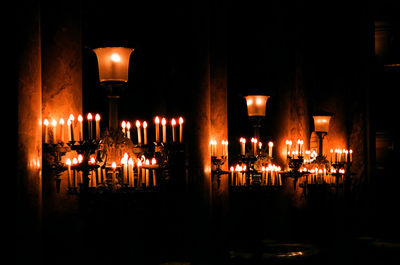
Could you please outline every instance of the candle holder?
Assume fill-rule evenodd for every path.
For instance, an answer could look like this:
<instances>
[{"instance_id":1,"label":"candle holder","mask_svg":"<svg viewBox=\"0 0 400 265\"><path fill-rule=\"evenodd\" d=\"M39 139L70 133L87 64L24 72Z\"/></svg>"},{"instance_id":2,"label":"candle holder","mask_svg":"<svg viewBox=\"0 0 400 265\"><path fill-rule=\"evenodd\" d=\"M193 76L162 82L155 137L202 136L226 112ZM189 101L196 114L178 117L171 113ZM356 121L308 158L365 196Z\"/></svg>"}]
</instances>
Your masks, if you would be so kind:
<instances>
[{"instance_id":1,"label":"candle holder","mask_svg":"<svg viewBox=\"0 0 400 265\"><path fill-rule=\"evenodd\" d=\"M221 156L219 157L215 156L211 156L212 168L212 175L213 179L215 176L217 179L217 187L220 188L221 176L223 175L227 175L231 172L228 171L225 171L221 169L221 166L224 165L227 159L227 156Z\"/></svg>"},{"instance_id":2,"label":"candle holder","mask_svg":"<svg viewBox=\"0 0 400 265\"><path fill-rule=\"evenodd\" d=\"M68 146L63 143L53 144L43 143L43 169L44 175L48 175L50 178L55 176L56 186L56 190L58 194L60 191L61 179L62 181L61 175L66 169L61 161L62 156L63 156L72 149Z\"/></svg>"}]
</instances>

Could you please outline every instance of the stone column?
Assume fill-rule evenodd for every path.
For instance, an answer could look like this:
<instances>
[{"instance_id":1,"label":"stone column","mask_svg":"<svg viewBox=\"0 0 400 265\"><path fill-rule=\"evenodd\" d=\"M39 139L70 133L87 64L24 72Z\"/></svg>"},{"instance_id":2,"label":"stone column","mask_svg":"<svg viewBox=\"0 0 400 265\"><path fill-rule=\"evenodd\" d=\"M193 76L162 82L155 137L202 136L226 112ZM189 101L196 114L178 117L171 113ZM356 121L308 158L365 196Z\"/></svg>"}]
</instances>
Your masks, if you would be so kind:
<instances>
[{"instance_id":1,"label":"stone column","mask_svg":"<svg viewBox=\"0 0 400 265\"><path fill-rule=\"evenodd\" d=\"M20 39L17 43L18 47L17 70L18 111L17 134L17 179L16 183L17 191L17 222L16 226L18 247L18 251L24 255L16 255L17 264L29 262L41 264L41 239L42 181L41 167L42 163L41 102L41 61L40 18L39 5L37 1L23 1L19 7L19 11L16 19L18 27L18 35Z\"/></svg>"}]
</instances>

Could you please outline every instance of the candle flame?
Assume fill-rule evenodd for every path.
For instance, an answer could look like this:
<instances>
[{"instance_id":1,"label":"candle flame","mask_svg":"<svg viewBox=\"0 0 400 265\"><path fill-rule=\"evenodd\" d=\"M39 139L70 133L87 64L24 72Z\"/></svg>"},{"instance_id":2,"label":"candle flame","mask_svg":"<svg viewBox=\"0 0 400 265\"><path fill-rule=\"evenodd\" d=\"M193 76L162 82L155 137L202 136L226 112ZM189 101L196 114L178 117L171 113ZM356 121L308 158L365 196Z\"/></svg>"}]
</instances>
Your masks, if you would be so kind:
<instances>
[{"instance_id":1,"label":"candle flame","mask_svg":"<svg viewBox=\"0 0 400 265\"><path fill-rule=\"evenodd\" d=\"M95 115L95 120L98 121L101 119L100 115L98 114Z\"/></svg>"},{"instance_id":2,"label":"candle flame","mask_svg":"<svg viewBox=\"0 0 400 265\"><path fill-rule=\"evenodd\" d=\"M67 121L67 125L70 126L71 124L71 120L69 118Z\"/></svg>"},{"instance_id":3,"label":"candle flame","mask_svg":"<svg viewBox=\"0 0 400 265\"><path fill-rule=\"evenodd\" d=\"M232 171L234 171L234 167L232 165L230 168L230 171L234 172Z\"/></svg>"},{"instance_id":4,"label":"candle flame","mask_svg":"<svg viewBox=\"0 0 400 265\"><path fill-rule=\"evenodd\" d=\"M158 124L160 123L160 119L157 115L155 118L155 123Z\"/></svg>"},{"instance_id":5,"label":"candle flame","mask_svg":"<svg viewBox=\"0 0 400 265\"><path fill-rule=\"evenodd\" d=\"M128 159L128 164L133 166L134 164L133 159L131 158Z\"/></svg>"},{"instance_id":6,"label":"candle flame","mask_svg":"<svg viewBox=\"0 0 400 265\"><path fill-rule=\"evenodd\" d=\"M149 159L146 159L145 161L145 165L150 165L150 163Z\"/></svg>"},{"instance_id":7,"label":"candle flame","mask_svg":"<svg viewBox=\"0 0 400 265\"><path fill-rule=\"evenodd\" d=\"M67 158L65 164L66 162L66 165L70 166L71 164L72 163L70 158Z\"/></svg>"},{"instance_id":8,"label":"candle flame","mask_svg":"<svg viewBox=\"0 0 400 265\"><path fill-rule=\"evenodd\" d=\"M246 139L242 137L241 137L239 141L241 142L239 143L246 143Z\"/></svg>"},{"instance_id":9,"label":"candle flame","mask_svg":"<svg viewBox=\"0 0 400 265\"><path fill-rule=\"evenodd\" d=\"M88 113L87 118L88 120L92 120L93 118L92 114L90 113Z\"/></svg>"},{"instance_id":10,"label":"candle flame","mask_svg":"<svg viewBox=\"0 0 400 265\"><path fill-rule=\"evenodd\" d=\"M91 156L90 161L89 159L89 164L95 164L96 161L95 160L94 156Z\"/></svg>"},{"instance_id":11,"label":"candle flame","mask_svg":"<svg viewBox=\"0 0 400 265\"><path fill-rule=\"evenodd\" d=\"M83 160L83 157L80 153L78 156L78 161L80 164Z\"/></svg>"},{"instance_id":12,"label":"candle flame","mask_svg":"<svg viewBox=\"0 0 400 265\"><path fill-rule=\"evenodd\" d=\"M143 128L147 128L147 122L145 120L143 123Z\"/></svg>"},{"instance_id":13,"label":"candle flame","mask_svg":"<svg viewBox=\"0 0 400 265\"><path fill-rule=\"evenodd\" d=\"M113 161L112 164L112 168L115 169L116 169L116 162Z\"/></svg>"},{"instance_id":14,"label":"candle flame","mask_svg":"<svg viewBox=\"0 0 400 265\"><path fill-rule=\"evenodd\" d=\"M73 158L72 163L74 165L78 164L78 162L77 158Z\"/></svg>"},{"instance_id":15,"label":"candle flame","mask_svg":"<svg viewBox=\"0 0 400 265\"><path fill-rule=\"evenodd\" d=\"M126 122L126 127L129 131L131 127L131 124L128 120L128 122Z\"/></svg>"},{"instance_id":16,"label":"candle flame","mask_svg":"<svg viewBox=\"0 0 400 265\"><path fill-rule=\"evenodd\" d=\"M69 120L73 121L74 120L74 116L75 115L71 114L70 113Z\"/></svg>"},{"instance_id":17,"label":"candle flame","mask_svg":"<svg viewBox=\"0 0 400 265\"><path fill-rule=\"evenodd\" d=\"M163 117L161 122L163 126L166 125L166 119L164 118Z\"/></svg>"},{"instance_id":18,"label":"candle flame","mask_svg":"<svg viewBox=\"0 0 400 265\"><path fill-rule=\"evenodd\" d=\"M271 140L268 144L269 147L273 147L274 145L272 141Z\"/></svg>"},{"instance_id":19,"label":"candle flame","mask_svg":"<svg viewBox=\"0 0 400 265\"><path fill-rule=\"evenodd\" d=\"M141 125L140 121L138 119L136 122L136 126L138 129Z\"/></svg>"},{"instance_id":20,"label":"candle flame","mask_svg":"<svg viewBox=\"0 0 400 265\"><path fill-rule=\"evenodd\" d=\"M63 118L62 118L59 120L59 124L64 125L64 123L65 123Z\"/></svg>"},{"instance_id":21,"label":"candle flame","mask_svg":"<svg viewBox=\"0 0 400 265\"><path fill-rule=\"evenodd\" d=\"M112 61L117 63L121 61L121 58L119 54L115 53L113 53L110 57L110 58Z\"/></svg>"},{"instance_id":22,"label":"candle flame","mask_svg":"<svg viewBox=\"0 0 400 265\"><path fill-rule=\"evenodd\" d=\"M156 159L154 158L152 158L151 164L154 165L157 163Z\"/></svg>"},{"instance_id":23,"label":"candle flame","mask_svg":"<svg viewBox=\"0 0 400 265\"><path fill-rule=\"evenodd\" d=\"M49 123L48 119L44 119L43 124L47 126L49 125Z\"/></svg>"},{"instance_id":24,"label":"candle flame","mask_svg":"<svg viewBox=\"0 0 400 265\"><path fill-rule=\"evenodd\" d=\"M183 124L184 121L182 117L179 118L179 123L180 125Z\"/></svg>"},{"instance_id":25,"label":"candle flame","mask_svg":"<svg viewBox=\"0 0 400 265\"><path fill-rule=\"evenodd\" d=\"M83 121L83 119L82 115L79 114L78 117L78 121L81 122Z\"/></svg>"},{"instance_id":26,"label":"candle flame","mask_svg":"<svg viewBox=\"0 0 400 265\"><path fill-rule=\"evenodd\" d=\"M126 121L122 121L121 124L121 126L124 130L126 127Z\"/></svg>"},{"instance_id":27,"label":"candle flame","mask_svg":"<svg viewBox=\"0 0 400 265\"><path fill-rule=\"evenodd\" d=\"M140 160L138 160L137 165L138 167L142 166L142 161Z\"/></svg>"},{"instance_id":28,"label":"candle flame","mask_svg":"<svg viewBox=\"0 0 400 265\"><path fill-rule=\"evenodd\" d=\"M56 127L57 123L55 119L53 119L52 122L52 126L55 127Z\"/></svg>"},{"instance_id":29,"label":"candle flame","mask_svg":"<svg viewBox=\"0 0 400 265\"><path fill-rule=\"evenodd\" d=\"M174 126L176 125L176 120L173 118L171 121L171 125Z\"/></svg>"}]
</instances>

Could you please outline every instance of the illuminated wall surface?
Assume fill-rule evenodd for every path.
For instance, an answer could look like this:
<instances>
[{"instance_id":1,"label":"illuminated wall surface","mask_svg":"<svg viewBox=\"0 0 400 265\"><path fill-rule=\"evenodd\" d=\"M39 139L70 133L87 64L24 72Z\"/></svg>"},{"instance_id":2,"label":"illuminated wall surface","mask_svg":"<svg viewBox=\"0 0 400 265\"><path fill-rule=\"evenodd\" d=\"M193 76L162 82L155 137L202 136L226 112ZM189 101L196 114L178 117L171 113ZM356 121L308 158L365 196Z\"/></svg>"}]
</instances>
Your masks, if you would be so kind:
<instances>
[{"instance_id":1,"label":"illuminated wall surface","mask_svg":"<svg viewBox=\"0 0 400 265\"><path fill-rule=\"evenodd\" d=\"M376 33L367 9L355 7L343 13L337 5L334 9L345 17L338 21L337 16L311 12L310 4L302 2L300 10L277 3L272 4L270 10L254 10L250 5L238 6L221 1L197 3L190 7L184 3L163 4L155 8L146 3L138 3L133 11L112 6L93 5L88 1L67 1L69 2L27 6L18 16L21 41L18 46L17 196L17 226L23 227L18 234L22 246L34 259L47 261L64 259L71 265L79 259L101 262L102 245L121 242L111 246L103 262L128 262L140 257L140 262L151 256L151 261L161 263L152 252L172 258L171 250L181 249L196 257L216 246L224 252L230 239L258 242L271 235L287 239L302 237L319 238L315 233L308 234L294 226L292 221L298 217L308 230L313 228L313 220L328 219L331 226L350 234L352 226L346 229L332 220L334 209L323 207L331 197L313 201L305 198L303 190L292 179L285 180L281 193L264 197L252 194L243 196L230 190L228 177L213 178L210 139L215 140L221 153L221 140L229 141L229 155L221 170L228 170L240 153L239 137L253 138L252 118L261 116L260 139L266 147L269 141L273 142L273 163L287 170L286 140L304 140L304 149L318 148L318 137L315 131L324 131L323 152L328 157L331 149L352 149L352 183L359 188L354 200L360 204L344 209L338 220L353 210L350 223L360 224L361 230L373 223L373 215L386 209L370 211L371 199L379 205L386 199L379 185L383 185L378 176L384 175L395 150L393 122L387 122L392 115L381 115L394 110L393 100L381 96L379 88L389 94L392 83L399 84L398 71L390 55L397 54L390 41L395 31L385 23L376 23ZM63 172L58 193L54 175L43 172L43 165L52 158L42 150L43 119L56 120L90 112L101 114L102 130L107 127L108 111L107 91L99 82L122 81L126 84L119 100L119 120L154 120L155 115L184 118L185 174L184 184L163 192L162 202L134 200L116 206L109 202L96 204L68 193L67 172ZM322 111L334 114L330 118L313 116ZM345 206L349 197L339 195L339 201ZM389 102L387 108L381 106L376 100ZM96 232L103 229L108 233L104 238ZM125 254L116 259L114 254L119 251ZM109 46L117 50L94 49ZM318 222L317 229L324 228L323 222ZM153 123L149 121L149 130L153 133ZM370 190L375 190L377 195L374 199ZM71 159L77 154L73 152L67 156ZM122 50L126 56L116 56ZM132 122L132 136L136 129ZM375 143L377 164L375 169Z\"/></svg>"}]
</instances>

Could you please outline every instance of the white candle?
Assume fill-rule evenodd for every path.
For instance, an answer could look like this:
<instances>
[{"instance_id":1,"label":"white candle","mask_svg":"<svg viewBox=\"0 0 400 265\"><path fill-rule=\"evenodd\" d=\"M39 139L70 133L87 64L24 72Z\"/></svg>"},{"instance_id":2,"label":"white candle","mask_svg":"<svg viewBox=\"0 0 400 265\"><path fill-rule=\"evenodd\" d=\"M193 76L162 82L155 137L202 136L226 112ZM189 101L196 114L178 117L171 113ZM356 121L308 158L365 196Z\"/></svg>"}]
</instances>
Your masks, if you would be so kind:
<instances>
[{"instance_id":1,"label":"white candle","mask_svg":"<svg viewBox=\"0 0 400 265\"><path fill-rule=\"evenodd\" d=\"M240 138L241 148L241 155L245 155L245 149L246 139L244 138Z\"/></svg>"},{"instance_id":2,"label":"white candle","mask_svg":"<svg viewBox=\"0 0 400 265\"><path fill-rule=\"evenodd\" d=\"M211 154L211 156L216 156L216 144L217 144L216 140L212 140L214 139L210 140Z\"/></svg>"},{"instance_id":3,"label":"white candle","mask_svg":"<svg viewBox=\"0 0 400 265\"><path fill-rule=\"evenodd\" d=\"M97 114L95 115L96 125L96 140L99 140L100 138L100 120L101 118L99 114Z\"/></svg>"},{"instance_id":4,"label":"white candle","mask_svg":"<svg viewBox=\"0 0 400 265\"><path fill-rule=\"evenodd\" d=\"M68 187L71 187L71 182L72 184L71 177L71 163L72 163L70 158L67 158L66 160L66 164L68 168Z\"/></svg>"},{"instance_id":5,"label":"white candle","mask_svg":"<svg viewBox=\"0 0 400 265\"><path fill-rule=\"evenodd\" d=\"M69 126L69 140L71 141L75 141L74 132L74 118L73 114L70 114L69 118L67 122L67 123Z\"/></svg>"},{"instance_id":6,"label":"white candle","mask_svg":"<svg viewBox=\"0 0 400 265\"><path fill-rule=\"evenodd\" d=\"M146 175L145 180L146 184L145 184L147 188L149 185L149 170L147 167L145 171L145 177ZM146 165L150 165L150 163L149 159L146 159L145 164Z\"/></svg>"},{"instance_id":7,"label":"white candle","mask_svg":"<svg viewBox=\"0 0 400 265\"><path fill-rule=\"evenodd\" d=\"M127 128L126 134L127 132L127 138L130 139L131 139L130 135L131 123L128 121L126 124L126 130Z\"/></svg>"},{"instance_id":8,"label":"white candle","mask_svg":"<svg viewBox=\"0 0 400 265\"><path fill-rule=\"evenodd\" d=\"M174 142L176 141L175 132L176 120L174 118L171 120L172 134L172 141Z\"/></svg>"},{"instance_id":9,"label":"white candle","mask_svg":"<svg viewBox=\"0 0 400 265\"><path fill-rule=\"evenodd\" d=\"M59 121L60 127L60 142L62 142L63 143L65 139L63 138L65 138L64 135L64 130L65 132L64 127L64 123L65 123L63 118L62 117Z\"/></svg>"},{"instance_id":10,"label":"white candle","mask_svg":"<svg viewBox=\"0 0 400 265\"><path fill-rule=\"evenodd\" d=\"M112 190L114 190L116 186L116 162L112 162Z\"/></svg>"},{"instance_id":11,"label":"white candle","mask_svg":"<svg viewBox=\"0 0 400 265\"><path fill-rule=\"evenodd\" d=\"M144 145L147 145L147 123L145 120L143 123L143 127L144 141Z\"/></svg>"},{"instance_id":12,"label":"white candle","mask_svg":"<svg viewBox=\"0 0 400 265\"><path fill-rule=\"evenodd\" d=\"M231 183L230 181L231 185L234 185L234 167L232 166L230 167L231 175Z\"/></svg>"},{"instance_id":13,"label":"white candle","mask_svg":"<svg viewBox=\"0 0 400 265\"><path fill-rule=\"evenodd\" d=\"M142 164L141 160L138 160L137 165L138 172L137 176L138 175L137 185L140 189L141 185L141 168Z\"/></svg>"},{"instance_id":14,"label":"white candle","mask_svg":"<svg viewBox=\"0 0 400 265\"><path fill-rule=\"evenodd\" d=\"M351 163L353 159L352 155L353 153L353 151L351 148L349 151L349 159Z\"/></svg>"},{"instance_id":15,"label":"white candle","mask_svg":"<svg viewBox=\"0 0 400 265\"><path fill-rule=\"evenodd\" d=\"M142 141L141 140L141 128L140 130L141 124L139 120L136 121L137 133L138 141L138 145L141 145Z\"/></svg>"},{"instance_id":16,"label":"white candle","mask_svg":"<svg viewBox=\"0 0 400 265\"><path fill-rule=\"evenodd\" d=\"M179 120L179 142L182 143L183 139L183 122L184 122L182 117L180 117Z\"/></svg>"},{"instance_id":17,"label":"white candle","mask_svg":"<svg viewBox=\"0 0 400 265\"><path fill-rule=\"evenodd\" d=\"M271 140L268 144L269 148L269 152L268 153L269 157L273 157L272 156L273 143Z\"/></svg>"},{"instance_id":18,"label":"white candle","mask_svg":"<svg viewBox=\"0 0 400 265\"><path fill-rule=\"evenodd\" d=\"M163 142L166 143L166 138L167 140L166 135L166 119L164 118L162 118L161 124L162 122L163 136Z\"/></svg>"},{"instance_id":19,"label":"white candle","mask_svg":"<svg viewBox=\"0 0 400 265\"><path fill-rule=\"evenodd\" d=\"M127 184L128 182L128 155L126 152L121 160L121 164L123 168L122 170L123 172L122 181L123 179L123 184Z\"/></svg>"},{"instance_id":20,"label":"white candle","mask_svg":"<svg viewBox=\"0 0 400 265\"><path fill-rule=\"evenodd\" d=\"M73 174L73 187L76 187L77 185L77 184L76 169L75 171L74 169ZM77 158L73 158L72 163L72 165L77 165L78 163L78 162Z\"/></svg>"},{"instance_id":21,"label":"white candle","mask_svg":"<svg viewBox=\"0 0 400 265\"><path fill-rule=\"evenodd\" d=\"M224 157L228 156L228 142L227 140L223 140L221 141L222 147L222 156Z\"/></svg>"},{"instance_id":22,"label":"white candle","mask_svg":"<svg viewBox=\"0 0 400 265\"><path fill-rule=\"evenodd\" d=\"M88 113L87 117L88 123L88 137L89 139L93 139L93 117L91 113Z\"/></svg>"},{"instance_id":23,"label":"white candle","mask_svg":"<svg viewBox=\"0 0 400 265\"><path fill-rule=\"evenodd\" d=\"M43 123L44 125L44 143L48 143L48 127L49 123L48 119L44 119Z\"/></svg>"},{"instance_id":24,"label":"white candle","mask_svg":"<svg viewBox=\"0 0 400 265\"><path fill-rule=\"evenodd\" d=\"M126 121L122 121L121 124L122 132L125 137L126 134Z\"/></svg>"},{"instance_id":25,"label":"white candle","mask_svg":"<svg viewBox=\"0 0 400 265\"><path fill-rule=\"evenodd\" d=\"M134 163L132 158L129 158L128 162L128 166L129 180L129 185L130 187L134 187L134 173L133 171Z\"/></svg>"},{"instance_id":26,"label":"white candle","mask_svg":"<svg viewBox=\"0 0 400 265\"><path fill-rule=\"evenodd\" d=\"M83 141L83 119L82 115L78 115L79 129L79 140L82 141Z\"/></svg>"},{"instance_id":27,"label":"white candle","mask_svg":"<svg viewBox=\"0 0 400 265\"><path fill-rule=\"evenodd\" d=\"M55 119L53 119L52 122L52 143L55 144L57 143L56 129L57 123Z\"/></svg>"},{"instance_id":28,"label":"white candle","mask_svg":"<svg viewBox=\"0 0 400 265\"><path fill-rule=\"evenodd\" d=\"M330 161L332 164L333 160L333 149L330 149Z\"/></svg>"},{"instance_id":29,"label":"white candle","mask_svg":"<svg viewBox=\"0 0 400 265\"><path fill-rule=\"evenodd\" d=\"M156 142L159 142L160 141L159 130L159 126L160 120L158 116L156 116L155 119L155 128Z\"/></svg>"},{"instance_id":30,"label":"white candle","mask_svg":"<svg viewBox=\"0 0 400 265\"><path fill-rule=\"evenodd\" d=\"M156 186L157 185L156 174L156 169L154 169L152 170L153 178L153 186ZM157 163L156 159L154 158L152 158L151 164L154 165L158 164Z\"/></svg>"}]
</instances>

